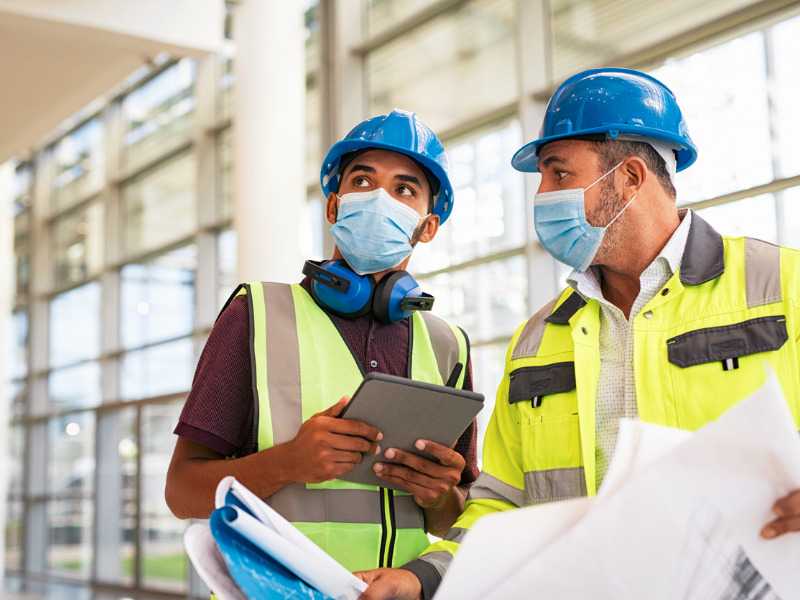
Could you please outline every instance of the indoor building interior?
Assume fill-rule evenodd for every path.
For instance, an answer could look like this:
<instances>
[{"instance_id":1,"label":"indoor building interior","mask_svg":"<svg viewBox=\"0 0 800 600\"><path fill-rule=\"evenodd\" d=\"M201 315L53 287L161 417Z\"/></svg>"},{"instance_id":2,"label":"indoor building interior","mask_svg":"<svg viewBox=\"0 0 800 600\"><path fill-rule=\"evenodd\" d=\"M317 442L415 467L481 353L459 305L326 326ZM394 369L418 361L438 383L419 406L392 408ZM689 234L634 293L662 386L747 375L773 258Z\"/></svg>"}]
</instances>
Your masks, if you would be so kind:
<instances>
[{"instance_id":1,"label":"indoor building interior","mask_svg":"<svg viewBox=\"0 0 800 600\"><path fill-rule=\"evenodd\" d=\"M606 66L633 68L653 74L675 91L700 152L695 167L677 175L678 205L693 209L723 234L749 236L800 249L800 78L800 2L781 0L376 0L181 0L176 2L79 0L75 2L0 0L0 63L6 83L0 93L0 284L0 330L5 346L0 368L3 393L0 403L0 598L97 600L207 598L208 590L192 569L181 542L188 523L173 517L164 499L165 478L175 440L173 432L204 344L220 308L241 281L300 281L303 260L327 257L333 248L320 187L320 165L328 148L360 120L399 108L415 112L444 141L456 200L452 215L432 246L420 245L408 269L436 300L435 312L470 332L474 387L487 397L478 430L486 427L510 338L517 326L562 290L569 268L552 259L538 242L531 220L538 175L514 171L509 159L523 143L536 138L547 100L561 81L582 69Z\"/></svg>"}]
</instances>

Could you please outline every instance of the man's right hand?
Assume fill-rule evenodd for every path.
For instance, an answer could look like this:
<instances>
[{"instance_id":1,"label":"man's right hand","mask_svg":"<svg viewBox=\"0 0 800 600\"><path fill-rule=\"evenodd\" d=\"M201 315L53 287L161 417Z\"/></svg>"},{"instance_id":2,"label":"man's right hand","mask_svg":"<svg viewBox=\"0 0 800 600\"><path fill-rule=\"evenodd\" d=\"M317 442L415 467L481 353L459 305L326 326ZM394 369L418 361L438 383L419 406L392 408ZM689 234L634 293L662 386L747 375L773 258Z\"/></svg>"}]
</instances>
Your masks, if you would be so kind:
<instances>
[{"instance_id":1,"label":"man's right hand","mask_svg":"<svg viewBox=\"0 0 800 600\"><path fill-rule=\"evenodd\" d=\"M380 568L375 570L357 572L353 573L359 578L370 586L359 596L358 600L422 600L422 591L420 582L416 575L408 570L396 568Z\"/></svg>"},{"instance_id":2,"label":"man's right hand","mask_svg":"<svg viewBox=\"0 0 800 600\"><path fill-rule=\"evenodd\" d=\"M376 443L382 439L382 433L376 428L361 421L338 418L350 398L344 395L339 402L322 412L315 414L303 423L294 439L286 443L288 452L286 457L292 480L307 483L318 483L330 480L350 472L363 461L363 453L377 455L380 451L380 446Z\"/></svg>"}]
</instances>

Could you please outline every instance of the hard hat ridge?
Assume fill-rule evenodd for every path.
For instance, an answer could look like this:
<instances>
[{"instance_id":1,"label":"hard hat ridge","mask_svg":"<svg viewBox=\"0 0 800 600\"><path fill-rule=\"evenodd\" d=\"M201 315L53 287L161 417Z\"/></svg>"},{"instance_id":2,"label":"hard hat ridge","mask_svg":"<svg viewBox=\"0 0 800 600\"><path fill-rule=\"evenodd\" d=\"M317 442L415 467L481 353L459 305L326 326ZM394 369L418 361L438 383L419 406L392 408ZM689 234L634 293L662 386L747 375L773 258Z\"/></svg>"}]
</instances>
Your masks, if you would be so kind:
<instances>
[{"instance_id":1,"label":"hard hat ridge","mask_svg":"<svg viewBox=\"0 0 800 600\"><path fill-rule=\"evenodd\" d=\"M584 71L569 78L561 84L549 101L538 139L520 148L512 159L512 166L520 171L537 172L538 152L543 145L557 139L578 138L600 134L607 139L615 139L622 134L627 138L634 136L662 141L674 146L677 158L677 172L696 162L697 148L689 135L687 125L672 91L652 76L631 69L603 68Z\"/></svg>"},{"instance_id":2,"label":"hard hat ridge","mask_svg":"<svg viewBox=\"0 0 800 600\"><path fill-rule=\"evenodd\" d=\"M322 164L320 179L323 193L327 196L331 192L337 192L339 188L339 167L342 157L349 152L374 148L394 151L407 155L428 170L438 182L438 192L434 197L434 206L433 213L440 216L440 222L444 223L452 210L453 200L453 193L449 178L449 165L443 146L435 134L419 120L415 113L395 109L389 114L370 118L356 125L343 139L332 146ZM432 191L436 193L434 185Z\"/></svg>"}]
</instances>

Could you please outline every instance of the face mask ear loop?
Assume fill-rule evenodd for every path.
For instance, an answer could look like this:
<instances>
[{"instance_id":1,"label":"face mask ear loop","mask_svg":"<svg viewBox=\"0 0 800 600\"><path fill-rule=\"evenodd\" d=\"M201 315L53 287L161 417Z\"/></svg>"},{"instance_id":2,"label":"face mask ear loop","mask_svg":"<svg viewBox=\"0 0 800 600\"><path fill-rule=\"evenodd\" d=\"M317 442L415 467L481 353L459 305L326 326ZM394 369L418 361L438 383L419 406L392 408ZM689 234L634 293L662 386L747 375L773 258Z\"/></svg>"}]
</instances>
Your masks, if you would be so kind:
<instances>
[{"instance_id":1,"label":"face mask ear loop","mask_svg":"<svg viewBox=\"0 0 800 600\"><path fill-rule=\"evenodd\" d=\"M635 194L634 196L625 206L605 227L605 229L608 229L625 211L636 198L639 194Z\"/></svg>"},{"instance_id":2,"label":"face mask ear loop","mask_svg":"<svg viewBox=\"0 0 800 600\"><path fill-rule=\"evenodd\" d=\"M622 165L624 161L620 161L618 164L591 184L586 188L584 188L584 192L591 188L592 187L611 173Z\"/></svg>"}]
</instances>

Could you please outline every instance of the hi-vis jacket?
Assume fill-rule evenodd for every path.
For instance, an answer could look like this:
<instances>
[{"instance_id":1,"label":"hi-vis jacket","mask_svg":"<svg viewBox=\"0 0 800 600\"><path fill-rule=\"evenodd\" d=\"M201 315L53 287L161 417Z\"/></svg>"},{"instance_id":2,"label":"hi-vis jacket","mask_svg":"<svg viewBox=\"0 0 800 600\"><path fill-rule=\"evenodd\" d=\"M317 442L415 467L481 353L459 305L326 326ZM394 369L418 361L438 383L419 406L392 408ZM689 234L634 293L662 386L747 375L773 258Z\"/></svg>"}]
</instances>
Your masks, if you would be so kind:
<instances>
[{"instance_id":1,"label":"hi-vis jacket","mask_svg":"<svg viewBox=\"0 0 800 600\"><path fill-rule=\"evenodd\" d=\"M242 285L239 292L247 295L250 320L253 384L256 401L255 423L259 451L293 439L303 421L334 404L344 395L351 395L364 378L362 368L330 319L316 304L307 291L300 285L256 282ZM335 479L317 484L293 483L264 500L349 570L363 570L401 565L418 556L430 543L424 530L424 513L409 494ZM468 339L460 329L428 313L414 313L409 322L410 329L408 376L413 379L443 385L459 361L463 367L456 386L462 388L469 358Z\"/></svg>"},{"instance_id":2,"label":"hi-vis jacket","mask_svg":"<svg viewBox=\"0 0 800 600\"><path fill-rule=\"evenodd\" d=\"M659 292L633 320L633 355L638 416L644 421L690 430L697 429L758 388L766 380L765 361L778 376L796 423L800 428L800 252L749 238L724 238L694 213L681 266ZM518 328L512 339L506 358L504 377L498 389L495 408L484 440L483 469L469 494L465 511L443 541L432 545L421 558L443 573L467 530L481 515L518 507L595 494L595 397L600 366L599 343L599 302L584 299L569 288Z\"/></svg>"}]
</instances>

